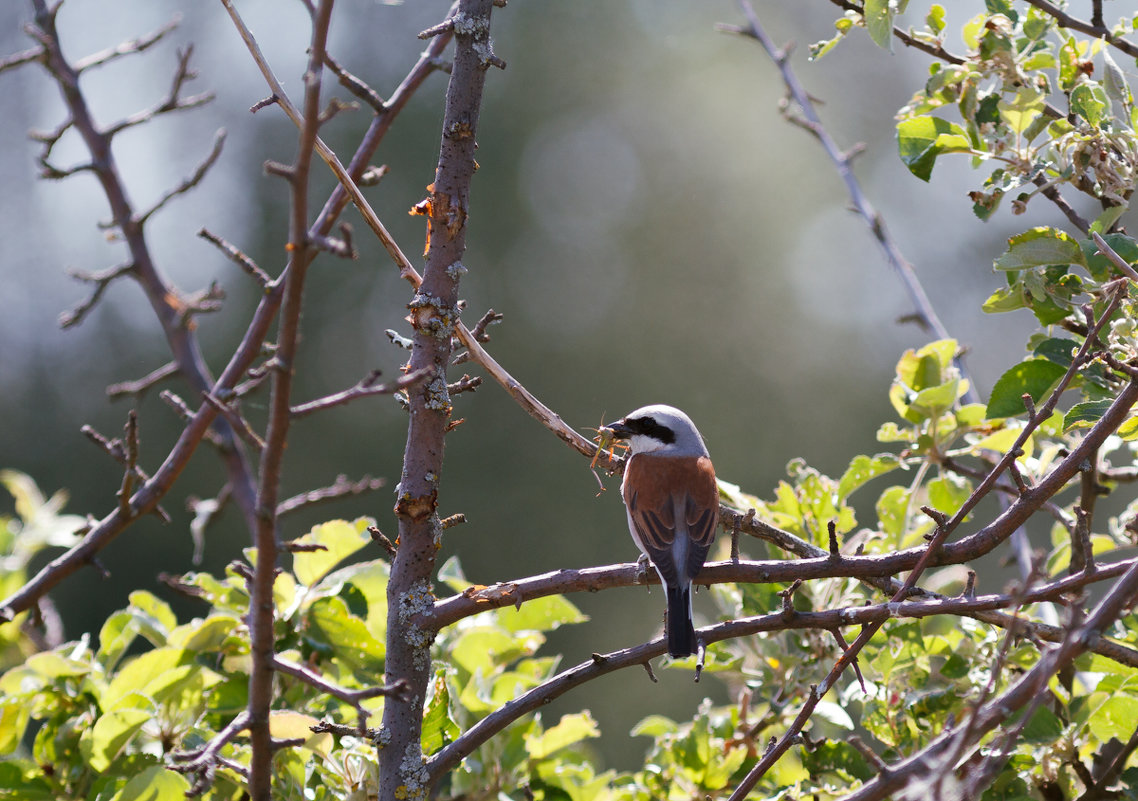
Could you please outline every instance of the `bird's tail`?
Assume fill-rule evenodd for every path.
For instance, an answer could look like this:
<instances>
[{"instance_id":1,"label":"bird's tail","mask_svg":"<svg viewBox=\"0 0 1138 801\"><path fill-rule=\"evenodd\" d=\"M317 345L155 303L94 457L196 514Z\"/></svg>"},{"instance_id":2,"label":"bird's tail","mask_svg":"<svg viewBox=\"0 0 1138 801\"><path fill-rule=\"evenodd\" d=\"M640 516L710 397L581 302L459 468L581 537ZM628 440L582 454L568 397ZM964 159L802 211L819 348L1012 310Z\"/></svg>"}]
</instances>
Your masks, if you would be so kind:
<instances>
[{"instance_id":1,"label":"bird's tail","mask_svg":"<svg viewBox=\"0 0 1138 801\"><path fill-rule=\"evenodd\" d=\"M686 657L696 652L696 637L692 621L691 602L691 583L678 587L670 586L666 588L667 600L666 628L668 653L673 657Z\"/></svg>"}]
</instances>

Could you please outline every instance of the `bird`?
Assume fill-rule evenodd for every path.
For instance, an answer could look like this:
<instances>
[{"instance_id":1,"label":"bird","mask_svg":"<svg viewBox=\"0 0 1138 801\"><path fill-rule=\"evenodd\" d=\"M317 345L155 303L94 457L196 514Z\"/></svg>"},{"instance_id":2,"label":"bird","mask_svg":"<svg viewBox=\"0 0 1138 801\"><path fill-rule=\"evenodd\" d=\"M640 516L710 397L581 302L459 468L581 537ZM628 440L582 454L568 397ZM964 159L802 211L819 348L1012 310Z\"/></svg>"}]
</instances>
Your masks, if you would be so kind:
<instances>
[{"instance_id":1,"label":"bird","mask_svg":"<svg viewBox=\"0 0 1138 801\"><path fill-rule=\"evenodd\" d=\"M665 627L668 653L674 658L688 657L697 651L697 643L692 618L692 581L700 571L715 537L718 523L718 492L713 465L702 437L692 420L681 410L667 405L657 404L642 407L603 428L615 439L625 441L629 447L621 488L631 535L642 554L650 560L665 587L667 606Z\"/></svg>"}]
</instances>

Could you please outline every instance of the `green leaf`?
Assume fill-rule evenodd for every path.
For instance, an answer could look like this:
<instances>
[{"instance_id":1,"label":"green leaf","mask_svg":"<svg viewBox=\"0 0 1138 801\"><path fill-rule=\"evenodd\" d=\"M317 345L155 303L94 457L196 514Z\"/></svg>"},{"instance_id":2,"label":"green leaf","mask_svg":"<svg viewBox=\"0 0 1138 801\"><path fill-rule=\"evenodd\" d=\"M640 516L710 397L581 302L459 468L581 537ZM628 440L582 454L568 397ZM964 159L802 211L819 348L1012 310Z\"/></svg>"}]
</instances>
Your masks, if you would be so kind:
<instances>
[{"instance_id":1,"label":"green leaf","mask_svg":"<svg viewBox=\"0 0 1138 801\"><path fill-rule=\"evenodd\" d=\"M888 421L881 426L876 433L876 437L877 441L886 443L891 442L906 442L911 443L916 441L919 435L918 431L910 426L903 429L896 423L892 421Z\"/></svg>"},{"instance_id":2,"label":"green leaf","mask_svg":"<svg viewBox=\"0 0 1138 801\"><path fill-rule=\"evenodd\" d=\"M23 699L7 699L0 702L0 755L12 754L20 744L28 724L30 716L30 707Z\"/></svg>"},{"instance_id":3,"label":"green leaf","mask_svg":"<svg viewBox=\"0 0 1138 801\"><path fill-rule=\"evenodd\" d=\"M894 11L890 0L865 0L864 5L863 15L868 32L872 40L882 49L892 52L892 36Z\"/></svg>"},{"instance_id":4,"label":"green leaf","mask_svg":"<svg viewBox=\"0 0 1138 801\"><path fill-rule=\"evenodd\" d=\"M1090 124L1095 127L1100 127L1102 122L1108 117L1109 101L1105 91L1101 85L1088 83L1081 83L1070 92L1070 107L1073 112L1082 117Z\"/></svg>"},{"instance_id":5,"label":"green leaf","mask_svg":"<svg viewBox=\"0 0 1138 801\"><path fill-rule=\"evenodd\" d=\"M1086 262L1082 249L1078 242L1063 231L1048 227L1037 227L1008 239L1009 249L993 263L997 270L1020 270L1043 266L1079 264L1085 266Z\"/></svg>"},{"instance_id":6,"label":"green leaf","mask_svg":"<svg viewBox=\"0 0 1138 801\"><path fill-rule=\"evenodd\" d=\"M929 502L933 508L950 516L954 515L961 508L972 492L971 483L965 478L952 473L947 473L929 482L927 486Z\"/></svg>"},{"instance_id":7,"label":"green leaf","mask_svg":"<svg viewBox=\"0 0 1138 801\"><path fill-rule=\"evenodd\" d=\"M506 664L522 656L532 654L544 639L540 634L513 635L497 627L482 626L466 629L454 644L451 654L452 662L471 675L481 672L482 676L491 675L499 665Z\"/></svg>"},{"instance_id":8,"label":"green leaf","mask_svg":"<svg viewBox=\"0 0 1138 801\"><path fill-rule=\"evenodd\" d=\"M134 693L120 700L121 706L100 716L89 731L89 737L85 736L82 744L86 746L85 753L88 763L94 771L102 772L106 770L122 750L141 729L143 725L154 717L156 709L150 699L139 693Z\"/></svg>"},{"instance_id":9,"label":"green leaf","mask_svg":"<svg viewBox=\"0 0 1138 801\"><path fill-rule=\"evenodd\" d=\"M909 496L908 488L901 486L891 486L884 491L876 503L876 510L882 531L898 540L904 532Z\"/></svg>"},{"instance_id":10,"label":"green leaf","mask_svg":"<svg viewBox=\"0 0 1138 801\"><path fill-rule=\"evenodd\" d=\"M878 454L873 456L861 455L855 456L840 479L837 494L840 503L856 490L872 479L896 469L901 465L900 460L895 454Z\"/></svg>"},{"instance_id":11,"label":"green leaf","mask_svg":"<svg viewBox=\"0 0 1138 801\"><path fill-rule=\"evenodd\" d=\"M600 737L600 731L590 712L584 712L564 715L558 724L539 734L530 734L525 737L526 749L533 760L544 760L557 751L586 739Z\"/></svg>"},{"instance_id":12,"label":"green leaf","mask_svg":"<svg viewBox=\"0 0 1138 801\"><path fill-rule=\"evenodd\" d=\"M91 665L80 660L70 658L56 652L42 652L31 656L26 660L25 665L39 675L49 679L87 675L91 670Z\"/></svg>"},{"instance_id":13,"label":"green leaf","mask_svg":"<svg viewBox=\"0 0 1138 801\"><path fill-rule=\"evenodd\" d=\"M1000 313L1025 308L1027 304L1022 283L1018 282L1011 286L999 288L983 303L982 310L987 313Z\"/></svg>"},{"instance_id":14,"label":"green leaf","mask_svg":"<svg viewBox=\"0 0 1138 801\"><path fill-rule=\"evenodd\" d=\"M1045 106L1045 98L1043 93L1036 89L1022 86L1011 101L1000 100L998 106L1000 116L1014 133L1021 134L1040 116Z\"/></svg>"},{"instance_id":15,"label":"green leaf","mask_svg":"<svg viewBox=\"0 0 1138 801\"><path fill-rule=\"evenodd\" d=\"M520 608L504 607L497 611L497 617L500 624L510 632L533 631L552 631L563 625L582 623L589 619L575 605L562 595L553 595L526 601Z\"/></svg>"},{"instance_id":16,"label":"green leaf","mask_svg":"<svg viewBox=\"0 0 1138 801\"><path fill-rule=\"evenodd\" d=\"M1001 376L993 388L986 411L987 418L1015 417L1026 412L1022 396L1028 394L1037 404L1044 395L1066 372L1064 368L1052 362L1041 359L1032 359L1013 366Z\"/></svg>"},{"instance_id":17,"label":"green leaf","mask_svg":"<svg viewBox=\"0 0 1138 801\"><path fill-rule=\"evenodd\" d=\"M1074 88L1080 74L1079 64L1080 60L1077 43L1073 36L1068 38L1059 49L1059 76L1060 88L1064 91L1070 91Z\"/></svg>"},{"instance_id":18,"label":"green leaf","mask_svg":"<svg viewBox=\"0 0 1138 801\"><path fill-rule=\"evenodd\" d=\"M1079 343L1071 339L1054 337L1045 339L1036 346L1033 352L1035 356L1040 357L1059 365L1066 370L1073 361L1074 353L1079 349Z\"/></svg>"},{"instance_id":19,"label":"green leaf","mask_svg":"<svg viewBox=\"0 0 1138 801\"><path fill-rule=\"evenodd\" d=\"M1074 428L1088 428L1092 426L1109 410L1113 402L1110 398L1105 400L1088 401L1075 404L1065 415L1063 425L1064 433Z\"/></svg>"},{"instance_id":20,"label":"green leaf","mask_svg":"<svg viewBox=\"0 0 1138 801\"><path fill-rule=\"evenodd\" d=\"M1128 418L1121 424L1116 433L1121 438L1125 441L1133 441L1138 439L1138 414Z\"/></svg>"},{"instance_id":21,"label":"green leaf","mask_svg":"<svg viewBox=\"0 0 1138 801\"><path fill-rule=\"evenodd\" d=\"M1063 733L1063 723L1052 711L1041 705L1035 712L1022 731L1022 736L1025 742L1040 745L1049 745L1055 742Z\"/></svg>"},{"instance_id":22,"label":"green leaf","mask_svg":"<svg viewBox=\"0 0 1138 801\"><path fill-rule=\"evenodd\" d=\"M179 649L171 648L159 648L147 652L130 660L119 671L103 693L102 704L104 708L114 708L118 700L132 693L138 692L153 695L160 689L165 689L169 687L171 679L178 680L186 675L178 669L187 665L191 658L190 654Z\"/></svg>"},{"instance_id":23,"label":"green leaf","mask_svg":"<svg viewBox=\"0 0 1138 801\"><path fill-rule=\"evenodd\" d=\"M366 530L375 524L374 520L367 518L360 518L354 521L334 520L317 526L295 541L298 544L320 546L319 550L294 554L294 572L298 580L306 586L311 586L342 561L363 548L372 541Z\"/></svg>"},{"instance_id":24,"label":"green leaf","mask_svg":"<svg viewBox=\"0 0 1138 801\"><path fill-rule=\"evenodd\" d=\"M1102 744L1114 737L1126 742L1134 730L1134 722L1138 717L1138 698L1124 694L1114 694L1107 698L1091 715L1088 721L1089 730Z\"/></svg>"},{"instance_id":25,"label":"green leaf","mask_svg":"<svg viewBox=\"0 0 1138 801\"><path fill-rule=\"evenodd\" d=\"M1107 208L1095 219L1090 228L1091 232L1099 233L1101 235L1108 231L1129 208L1124 205L1115 205Z\"/></svg>"},{"instance_id":26,"label":"green leaf","mask_svg":"<svg viewBox=\"0 0 1138 801\"><path fill-rule=\"evenodd\" d=\"M439 668L435 673L433 683L433 692L424 712L421 734L421 744L424 755L431 755L454 740L461 734L461 730L451 716L449 708L450 700L449 690L445 681L446 668Z\"/></svg>"},{"instance_id":27,"label":"green leaf","mask_svg":"<svg viewBox=\"0 0 1138 801\"><path fill-rule=\"evenodd\" d=\"M677 732L679 728L676 722L662 715L649 715L638 722L630 732L631 736L642 736L659 737Z\"/></svg>"},{"instance_id":28,"label":"green leaf","mask_svg":"<svg viewBox=\"0 0 1138 801\"><path fill-rule=\"evenodd\" d=\"M453 554L440 566L437 578L456 592L461 592L474 584L465 577L458 556Z\"/></svg>"},{"instance_id":29,"label":"green leaf","mask_svg":"<svg viewBox=\"0 0 1138 801\"><path fill-rule=\"evenodd\" d=\"M1133 101L1133 97L1124 73L1111 56L1108 48L1102 50L1104 64L1103 87L1112 104L1119 106L1117 112L1124 120L1126 111Z\"/></svg>"},{"instance_id":30,"label":"green leaf","mask_svg":"<svg viewBox=\"0 0 1138 801\"><path fill-rule=\"evenodd\" d=\"M320 652L341 659L350 666L362 672L382 673L385 652L385 646L371 634L363 620L351 614L344 600L338 597L327 597L317 601L309 608L302 631L306 642Z\"/></svg>"},{"instance_id":31,"label":"green leaf","mask_svg":"<svg viewBox=\"0 0 1138 801\"><path fill-rule=\"evenodd\" d=\"M835 22L836 35L832 39L824 40L814 43L809 46L809 59L812 61L817 61L827 54L842 41L845 37L854 27L853 21L847 17L840 17Z\"/></svg>"},{"instance_id":32,"label":"green leaf","mask_svg":"<svg viewBox=\"0 0 1138 801\"><path fill-rule=\"evenodd\" d=\"M901 158L912 174L925 181L929 181L936 158L944 153L970 152L972 148L964 129L958 125L942 119L926 115L904 120L897 125L899 150Z\"/></svg>"},{"instance_id":33,"label":"green leaf","mask_svg":"<svg viewBox=\"0 0 1138 801\"><path fill-rule=\"evenodd\" d=\"M934 34L940 34L945 28L945 10L942 5L935 3L930 6L929 12L926 17L926 24Z\"/></svg>"},{"instance_id":34,"label":"green leaf","mask_svg":"<svg viewBox=\"0 0 1138 801\"><path fill-rule=\"evenodd\" d=\"M189 783L183 776L160 765L149 768L130 779L124 788L113 796L109 801L183 801L191 788Z\"/></svg>"},{"instance_id":35,"label":"green leaf","mask_svg":"<svg viewBox=\"0 0 1138 801\"><path fill-rule=\"evenodd\" d=\"M1106 281L1121 274L1118 269L1108 257L1098 251L1097 245L1091 240L1085 241L1088 269L1094 279L1098 281ZM1113 233L1102 236L1108 245L1124 260L1131 265L1138 263L1138 242L1125 234Z\"/></svg>"},{"instance_id":36,"label":"green leaf","mask_svg":"<svg viewBox=\"0 0 1138 801\"><path fill-rule=\"evenodd\" d=\"M957 378L936 386L921 390L908 404L910 410L930 419L938 417L948 411L959 397L967 390L967 382Z\"/></svg>"},{"instance_id":37,"label":"green leaf","mask_svg":"<svg viewBox=\"0 0 1138 801\"><path fill-rule=\"evenodd\" d=\"M166 602L149 592L140 590L130 593L129 598L131 608L138 614L145 617L151 624L151 629L155 636L163 640L177 624L177 618L170 606ZM152 640L152 644L161 645L165 643Z\"/></svg>"}]
</instances>

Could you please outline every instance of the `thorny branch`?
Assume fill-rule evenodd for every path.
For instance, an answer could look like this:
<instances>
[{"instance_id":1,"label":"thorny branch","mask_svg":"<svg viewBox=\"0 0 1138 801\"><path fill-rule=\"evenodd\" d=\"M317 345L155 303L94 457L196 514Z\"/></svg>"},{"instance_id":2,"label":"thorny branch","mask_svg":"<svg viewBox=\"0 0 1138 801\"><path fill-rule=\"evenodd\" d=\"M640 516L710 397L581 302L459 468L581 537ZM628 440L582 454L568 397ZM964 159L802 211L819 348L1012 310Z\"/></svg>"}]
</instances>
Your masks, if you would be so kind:
<instances>
[{"instance_id":1,"label":"thorny branch","mask_svg":"<svg viewBox=\"0 0 1138 801\"><path fill-rule=\"evenodd\" d=\"M308 200L310 170L320 121L321 74L334 0L321 0L313 16L308 66L304 75L303 121L299 132L296 158L288 173L291 198L288 251L294 256L284 280L275 358L279 367L273 371L268 420L257 491L257 518L253 537L258 556L250 586L250 612L249 619L251 660L248 706L251 750L249 792L253 801L270 801L272 796L271 765L273 746L268 719L273 697L274 649L275 645L273 589L277 566L278 540L276 514L291 415L293 371L300 339L300 321L306 274L317 253L309 233Z\"/></svg>"},{"instance_id":2,"label":"thorny branch","mask_svg":"<svg viewBox=\"0 0 1138 801\"><path fill-rule=\"evenodd\" d=\"M144 234L144 225L136 217L113 153L112 144L114 128L102 131L98 128L79 83L80 73L64 56L56 24L57 5L49 8L46 0L32 0L36 20L28 29L40 46L41 54L36 60L48 71L62 92L68 116L54 134L48 136L41 161L48 170L47 154L64 131L74 127L92 158L88 167L98 179L110 206L113 224L120 230L129 252L126 268L145 293L162 327L180 372L197 393L209 391L214 383L191 327L185 324L186 303L160 273L154 261ZM234 496L250 525L253 520L252 472L234 433L224 421L217 421L215 427L229 482L234 488ZM172 93L164 105L170 110L186 106L178 96L181 86L193 75L188 66L189 50L180 55ZM106 282L98 284L92 300L63 318L65 325L78 322L106 287ZM166 34L161 31L151 35L149 45L146 37L124 46L126 52L140 51ZM193 106L205 102L204 96L193 99Z\"/></svg>"},{"instance_id":3,"label":"thorny branch","mask_svg":"<svg viewBox=\"0 0 1138 801\"><path fill-rule=\"evenodd\" d=\"M0 619L10 620L17 614L28 609L61 581L93 561L97 553L120 534L135 517L155 510L159 502L170 490L201 440L215 436L210 428L218 416L218 409L205 403L193 414L182 403L188 418L185 427L160 467L135 493L132 499L133 517L121 518L117 508L90 527L80 542L45 566L22 587L0 603ZM346 179L350 182L364 173L386 133L415 92L439 66L441 54L451 39L449 34L435 38L389 98L383 114L376 116L359 144L347 169ZM252 316L245 334L213 387L215 396L233 392L262 352L267 335L279 308L283 292L283 283L275 282L268 286ZM348 203L348 193L339 185L325 203L311 229L314 235L328 233ZM35 7L45 26L50 21L54 39L54 19L42 0L36 0ZM64 84L69 100L86 110L74 82ZM19 63L44 63L50 51L37 48L35 55ZM251 511L253 494L251 487L248 494ZM220 447L231 447L219 439ZM185 364L178 360L179 370ZM287 264L282 274L290 270Z\"/></svg>"},{"instance_id":4,"label":"thorny branch","mask_svg":"<svg viewBox=\"0 0 1138 801\"><path fill-rule=\"evenodd\" d=\"M392 382L377 383L380 373L375 371L347 390L292 407L290 413L295 418L303 417L315 412L346 404L359 398L380 395L389 395L412 388L428 378L434 372L429 367L405 374Z\"/></svg>"}]
</instances>

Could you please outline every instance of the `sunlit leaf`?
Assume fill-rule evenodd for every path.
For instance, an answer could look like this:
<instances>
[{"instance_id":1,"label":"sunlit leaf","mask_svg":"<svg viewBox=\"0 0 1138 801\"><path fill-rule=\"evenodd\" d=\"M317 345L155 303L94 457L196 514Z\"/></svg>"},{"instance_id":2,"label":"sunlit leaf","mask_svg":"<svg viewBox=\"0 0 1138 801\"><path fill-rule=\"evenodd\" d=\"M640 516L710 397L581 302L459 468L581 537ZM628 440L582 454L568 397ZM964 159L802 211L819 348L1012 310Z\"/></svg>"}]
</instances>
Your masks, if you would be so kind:
<instances>
[{"instance_id":1,"label":"sunlit leaf","mask_svg":"<svg viewBox=\"0 0 1138 801\"><path fill-rule=\"evenodd\" d=\"M532 758L538 760L545 759L556 751L586 739L600 737L600 731L596 722L588 711L565 715L556 725L539 734L533 734L526 737L527 750Z\"/></svg>"},{"instance_id":2,"label":"sunlit leaf","mask_svg":"<svg viewBox=\"0 0 1138 801\"><path fill-rule=\"evenodd\" d=\"M1047 227L1038 227L1009 238L1009 249L993 263L997 270L1018 270L1051 265L1085 264L1084 253L1077 240L1060 230Z\"/></svg>"},{"instance_id":3,"label":"sunlit leaf","mask_svg":"<svg viewBox=\"0 0 1138 801\"><path fill-rule=\"evenodd\" d=\"M1006 371L995 384L990 397L986 413L988 418L1012 417L1027 413L1022 396L1029 395L1036 404L1058 381L1066 372L1064 368L1052 362L1041 359L1032 359L1018 364Z\"/></svg>"},{"instance_id":4,"label":"sunlit leaf","mask_svg":"<svg viewBox=\"0 0 1138 801\"><path fill-rule=\"evenodd\" d=\"M184 801L191 785L183 776L160 765L149 768L130 779L124 788L113 796L109 801Z\"/></svg>"},{"instance_id":5,"label":"sunlit leaf","mask_svg":"<svg viewBox=\"0 0 1138 801\"><path fill-rule=\"evenodd\" d=\"M1113 402L1109 399L1081 402L1074 405L1065 415L1063 428L1065 432L1075 428L1088 428L1094 425L1110 408Z\"/></svg>"},{"instance_id":6,"label":"sunlit leaf","mask_svg":"<svg viewBox=\"0 0 1138 801\"><path fill-rule=\"evenodd\" d=\"M450 696L445 677L447 671L441 668L435 672L432 686L433 691L424 711L421 735L422 750L425 755L431 755L457 738L462 733L450 712Z\"/></svg>"},{"instance_id":7,"label":"sunlit leaf","mask_svg":"<svg viewBox=\"0 0 1138 801\"><path fill-rule=\"evenodd\" d=\"M971 144L964 129L958 125L942 119L930 116L920 116L904 120L898 124L897 129L900 155L903 162L916 177L928 182L937 157L945 153L971 152Z\"/></svg>"},{"instance_id":8,"label":"sunlit leaf","mask_svg":"<svg viewBox=\"0 0 1138 801\"><path fill-rule=\"evenodd\" d=\"M497 616L500 623L509 632L531 631L552 631L564 625L586 622L588 617L563 595L554 595L529 600L522 604L520 608L504 607L497 611Z\"/></svg>"},{"instance_id":9,"label":"sunlit leaf","mask_svg":"<svg viewBox=\"0 0 1138 801\"><path fill-rule=\"evenodd\" d=\"M93 769L100 772L106 770L118 754L138 733L144 724L153 718L156 710L151 699L139 693L133 693L119 699L120 706L100 716L84 740L87 762Z\"/></svg>"},{"instance_id":10,"label":"sunlit leaf","mask_svg":"<svg viewBox=\"0 0 1138 801\"><path fill-rule=\"evenodd\" d=\"M294 542L298 544L315 547L319 549L294 554L294 572L301 583L307 586L313 585L339 563L372 542L367 527L374 525L374 519L360 518L354 521L334 520L316 526Z\"/></svg>"},{"instance_id":11,"label":"sunlit leaf","mask_svg":"<svg viewBox=\"0 0 1138 801\"><path fill-rule=\"evenodd\" d=\"M1070 106L1072 111L1084 119L1091 125L1097 127L1108 117L1109 103L1105 90L1099 84L1081 83L1072 90L1070 97Z\"/></svg>"},{"instance_id":12,"label":"sunlit leaf","mask_svg":"<svg viewBox=\"0 0 1138 801\"><path fill-rule=\"evenodd\" d=\"M892 52L892 36L894 9L890 0L865 0L863 8L863 15L867 30L871 38L880 48Z\"/></svg>"},{"instance_id":13,"label":"sunlit leaf","mask_svg":"<svg viewBox=\"0 0 1138 801\"><path fill-rule=\"evenodd\" d=\"M901 463L898 457L893 454L878 454L873 456L859 455L854 457L839 481L837 496L839 501L843 501L856 490L872 479L889 472L899 467Z\"/></svg>"}]
</instances>

